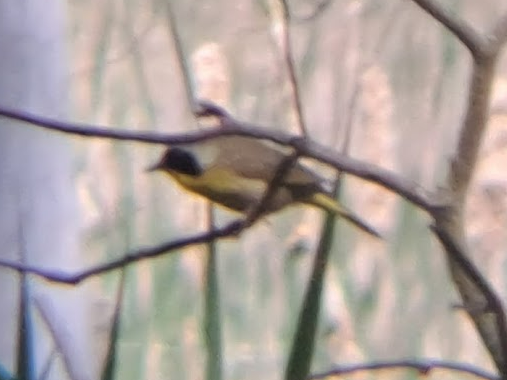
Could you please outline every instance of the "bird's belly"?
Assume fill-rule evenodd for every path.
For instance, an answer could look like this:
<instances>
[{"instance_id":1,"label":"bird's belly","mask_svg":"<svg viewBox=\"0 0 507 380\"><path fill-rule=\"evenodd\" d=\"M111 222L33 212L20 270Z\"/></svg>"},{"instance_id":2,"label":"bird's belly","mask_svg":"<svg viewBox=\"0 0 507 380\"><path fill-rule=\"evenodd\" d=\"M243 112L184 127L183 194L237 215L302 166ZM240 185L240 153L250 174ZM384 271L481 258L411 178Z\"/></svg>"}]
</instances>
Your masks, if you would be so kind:
<instances>
[{"instance_id":1,"label":"bird's belly","mask_svg":"<svg viewBox=\"0 0 507 380\"><path fill-rule=\"evenodd\" d=\"M266 186L263 181L238 177L229 173L224 171L215 170L209 171L200 176L192 176L174 173L173 176L184 188L192 192L200 195L212 201L235 211L242 212L246 212L254 206L261 198L265 190Z\"/></svg>"}]
</instances>

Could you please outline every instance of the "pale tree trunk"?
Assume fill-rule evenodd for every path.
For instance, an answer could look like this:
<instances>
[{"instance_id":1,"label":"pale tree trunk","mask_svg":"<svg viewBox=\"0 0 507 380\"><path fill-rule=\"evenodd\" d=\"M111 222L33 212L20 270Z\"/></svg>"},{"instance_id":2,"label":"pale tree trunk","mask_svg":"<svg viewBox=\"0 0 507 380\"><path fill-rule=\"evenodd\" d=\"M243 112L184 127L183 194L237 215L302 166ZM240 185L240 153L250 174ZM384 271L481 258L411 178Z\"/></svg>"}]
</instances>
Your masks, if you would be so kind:
<instances>
[{"instance_id":1,"label":"pale tree trunk","mask_svg":"<svg viewBox=\"0 0 507 380\"><path fill-rule=\"evenodd\" d=\"M29 264L69 270L80 267L78 238L79 230L78 212L72 177L73 163L71 141L66 137L1 118L0 125L0 256L18 261L22 252ZM64 5L63 1L19 0L0 0L0 103L5 106L55 117L66 117L68 106L67 80L68 76L65 43ZM87 324L88 302L84 288L61 287L31 278L30 284L33 291L32 306L37 316L36 325L37 366L42 367L49 351L58 346L60 352L50 372L50 379L64 379L70 377L76 379L93 379L95 357L91 358L87 348L90 332ZM0 269L0 363L10 370L15 371L19 275L6 269ZM40 309L33 307L36 303L43 308L47 319L40 318ZM53 325L55 335L50 333L46 325L47 320Z\"/></svg>"}]
</instances>

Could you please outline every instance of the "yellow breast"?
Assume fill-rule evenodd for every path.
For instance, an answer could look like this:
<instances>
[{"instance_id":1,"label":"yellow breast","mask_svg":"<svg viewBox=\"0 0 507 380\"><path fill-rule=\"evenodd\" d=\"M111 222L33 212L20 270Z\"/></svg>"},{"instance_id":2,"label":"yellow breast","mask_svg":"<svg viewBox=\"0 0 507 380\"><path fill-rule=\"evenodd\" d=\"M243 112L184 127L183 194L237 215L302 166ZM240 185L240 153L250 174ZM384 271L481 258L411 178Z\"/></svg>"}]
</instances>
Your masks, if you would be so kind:
<instances>
[{"instance_id":1,"label":"yellow breast","mask_svg":"<svg viewBox=\"0 0 507 380\"><path fill-rule=\"evenodd\" d=\"M176 181L186 189L233 210L241 212L246 212L256 204L262 197L266 188L266 183L261 180L240 177L229 171L217 168L210 168L206 172L199 176L194 176L173 172L169 173Z\"/></svg>"}]
</instances>

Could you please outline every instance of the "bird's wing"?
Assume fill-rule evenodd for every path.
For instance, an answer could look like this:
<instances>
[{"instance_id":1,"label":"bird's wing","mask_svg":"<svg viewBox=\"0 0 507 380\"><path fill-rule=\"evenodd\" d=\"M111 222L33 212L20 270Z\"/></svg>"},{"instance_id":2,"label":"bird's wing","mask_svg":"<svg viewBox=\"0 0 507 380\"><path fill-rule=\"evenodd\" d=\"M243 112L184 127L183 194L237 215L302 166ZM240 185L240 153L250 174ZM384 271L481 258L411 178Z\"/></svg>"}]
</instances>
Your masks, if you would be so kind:
<instances>
[{"instance_id":1,"label":"bird's wing","mask_svg":"<svg viewBox=\"0 0 507 380\"><path fill-rule=\"evenodd\" d=\"M222 142L213 146L220 146L220 150L210 165L215 167L230 168L241 176L252 179L269 180L275 173L279 165L286 156L283 147L276 144L249 137L237 136L221 136ZM284 179L283 184L287 186L304 186L319 187L323 179L308 168L296 162L293 167L287 174Z\"/></svg>"}]
</instances>

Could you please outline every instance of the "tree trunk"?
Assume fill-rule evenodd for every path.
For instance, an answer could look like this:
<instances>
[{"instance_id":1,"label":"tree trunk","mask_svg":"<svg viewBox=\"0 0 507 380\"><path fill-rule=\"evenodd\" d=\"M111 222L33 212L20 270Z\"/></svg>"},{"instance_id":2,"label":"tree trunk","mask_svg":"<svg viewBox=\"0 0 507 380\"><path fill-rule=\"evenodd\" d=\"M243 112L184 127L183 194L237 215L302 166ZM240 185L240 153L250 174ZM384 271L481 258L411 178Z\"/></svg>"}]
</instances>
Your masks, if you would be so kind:
<instances>
[{"instance_id":1,"label":"tree trunk","mask_svg":"<svg viewBox=\"0 0 507 380\"><path fill-rule=\"evenodd\" d=\"M76 200L72 178L72 145L68 138L24 124L0 118L0 254L4 259L23 260L32 265L70 270L80 267L78 243L79 224ZM65 117L68 107L67 79L68 75L65 45L64 5L61 1L17 0L0 0L0 103L5 106L53 117ZM74 379L90 379L94 377L86 340L90 333L86 323L88 306L84 288L77 289L53 285L31 278L32 297L30 305L35 315L45 315L36 319L35 336L38 370L44 365L50 351L56 348L60 354L50 370L50 379L65 378L62 368ZM19 275L2 268L0 274L0 363L11 371L15 371L18 323ZM49 333L47 322L53 325L54 332Z\"/></svg>"}]
</instances>

